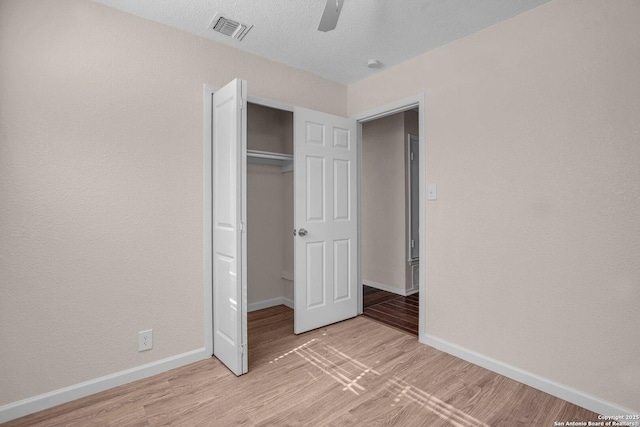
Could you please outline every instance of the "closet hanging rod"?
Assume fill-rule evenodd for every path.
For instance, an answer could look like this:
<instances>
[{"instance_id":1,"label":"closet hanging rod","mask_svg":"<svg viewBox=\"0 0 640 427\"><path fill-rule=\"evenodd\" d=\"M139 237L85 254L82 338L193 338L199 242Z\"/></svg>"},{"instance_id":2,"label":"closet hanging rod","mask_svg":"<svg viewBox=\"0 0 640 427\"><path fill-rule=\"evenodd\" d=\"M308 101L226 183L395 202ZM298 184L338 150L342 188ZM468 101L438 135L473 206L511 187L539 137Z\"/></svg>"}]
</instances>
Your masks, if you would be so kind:
<instances>
[{"instance_id":1,"label":"closet hanging rod","mask_svg":"<svg viewBox=\"0 0 640 427\"><path fill-rule=\"evenodd\" d=\"M247 150L247 156L249 157L266 159L277 160L289 161L293 160L293 155L280 153L271 152L255 150Z\"/></svg>"},{"instance_id":2,"label":"closet hanging rod","mask_svg":"<svg viewBox=\"0 0 640 427\"><path fill-rule=\"evenodd\" d=\"M293 170L293 155L271 152L255 150L247 150L247 159L249 162L260 163L272 164L281 165L281 173L292 172Z\"/></svg>"}]
</instances>

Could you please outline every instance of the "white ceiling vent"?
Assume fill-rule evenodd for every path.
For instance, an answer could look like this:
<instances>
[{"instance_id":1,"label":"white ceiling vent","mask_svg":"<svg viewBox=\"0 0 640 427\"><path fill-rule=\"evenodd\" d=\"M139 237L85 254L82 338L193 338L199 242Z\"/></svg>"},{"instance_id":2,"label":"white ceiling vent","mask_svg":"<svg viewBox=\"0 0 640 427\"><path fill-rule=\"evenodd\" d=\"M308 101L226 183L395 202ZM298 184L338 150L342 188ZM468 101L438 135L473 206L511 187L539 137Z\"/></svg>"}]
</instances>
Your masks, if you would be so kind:
<instances>
[{"instance_id":1,"label":"white ceiling vent","mask_svg":"<svg viewBox=\"0 0 640 427\"><path fill-rule=\"evenodd\" d=\"M253 25L249 26L230 19L217 13L209 25L209 29L235 39L241 41L251 29Z\"/></svg>"}]
</instances>

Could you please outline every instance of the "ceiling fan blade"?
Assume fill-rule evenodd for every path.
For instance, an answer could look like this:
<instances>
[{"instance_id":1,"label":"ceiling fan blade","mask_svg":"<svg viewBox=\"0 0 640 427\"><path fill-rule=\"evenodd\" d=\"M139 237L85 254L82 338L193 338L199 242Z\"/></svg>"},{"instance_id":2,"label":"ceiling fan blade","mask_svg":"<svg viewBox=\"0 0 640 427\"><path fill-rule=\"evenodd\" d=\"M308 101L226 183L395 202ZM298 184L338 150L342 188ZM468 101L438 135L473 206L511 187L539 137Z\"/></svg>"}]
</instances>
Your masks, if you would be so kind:
<instances>
[{"instance_id":1,"label":"ceiling fan blade","mask_svg":"<svg viewBox=\"0 0 640 427\"><path fill-rule=\"evenodd\" d=\"M343 6L344 0L327 0L322 17L319 25L317 30L325 32L335 29L337 24L338 19Z\"/></svg>"}]
</instances>

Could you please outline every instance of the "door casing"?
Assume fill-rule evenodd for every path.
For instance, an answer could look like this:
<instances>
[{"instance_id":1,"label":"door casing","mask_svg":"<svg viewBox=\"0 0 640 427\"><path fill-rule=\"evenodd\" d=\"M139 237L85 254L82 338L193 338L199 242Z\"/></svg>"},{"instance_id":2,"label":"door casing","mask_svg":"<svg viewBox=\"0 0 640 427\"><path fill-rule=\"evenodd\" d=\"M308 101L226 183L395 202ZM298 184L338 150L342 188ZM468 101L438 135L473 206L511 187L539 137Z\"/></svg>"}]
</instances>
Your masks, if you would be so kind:
<instances>
[{"instance_id":1,"label":"door casing","mask_svg":"<svg viewBox=\"0 0 640 427\"><path fill-rule=\"evenodd\" d=\"M428 272L428 261L426 257L426 210L426 160L425 107L425 96L423 92L419 94L376 107L353 116L358 122L357 134L358 138L358 187L357 191L358 203L358 215L362 215L362 168L362 124L366 122L418 107L419 125L419 180L420 184L419 191L419 250L420 264L419 287L419 326L418 337L420 341L424 343L426 338L426 287ZM362 303L362 262L361 255L362 231L361 227L362 221L360 216L358 220L358 252L359 256L358 263L358 280L359 304L358 311L361 315L363 310Z\"/></svg>"}]
</instances>

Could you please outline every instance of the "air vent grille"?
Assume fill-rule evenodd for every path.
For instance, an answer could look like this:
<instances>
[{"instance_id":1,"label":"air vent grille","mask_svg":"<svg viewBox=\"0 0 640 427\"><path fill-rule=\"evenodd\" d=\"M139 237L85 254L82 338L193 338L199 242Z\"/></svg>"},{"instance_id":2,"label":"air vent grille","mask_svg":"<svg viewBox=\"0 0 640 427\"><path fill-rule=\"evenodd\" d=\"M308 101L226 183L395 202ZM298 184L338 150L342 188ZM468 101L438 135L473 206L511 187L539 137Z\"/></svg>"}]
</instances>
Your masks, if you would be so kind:
<instances>
[{"instance_id":1,"label":"air vent grille","mask_svg":"<svg viewBox=\"0 0 640 427\"><path fill-rule=\"evenodd\" d=\"M209 28L214 31L224 35L238 40L242 40L246 35L252 27L238 22L229 18L225 17L218 13L214 18L210 24Z\"/></svg>"}]
</instances>

